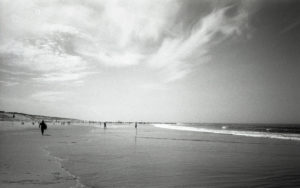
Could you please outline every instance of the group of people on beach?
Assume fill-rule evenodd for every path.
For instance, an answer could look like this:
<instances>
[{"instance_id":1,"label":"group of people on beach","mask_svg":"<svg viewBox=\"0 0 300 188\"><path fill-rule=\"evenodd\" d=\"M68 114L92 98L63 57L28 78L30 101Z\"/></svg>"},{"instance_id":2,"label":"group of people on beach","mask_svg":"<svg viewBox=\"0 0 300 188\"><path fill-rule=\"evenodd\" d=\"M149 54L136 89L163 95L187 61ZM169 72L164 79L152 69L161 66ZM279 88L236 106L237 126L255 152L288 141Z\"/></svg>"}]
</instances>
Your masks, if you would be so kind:
<instances>
[{"instance_id":1,"label":"group of people on beach","mask_svg":"<svg viewBox=\"0 0 300 188\"><path fill-rule=\"evenodd\" d=\"M47 125L44 121L43 119L39 124L39 128L41 129L41 134L44 135L44 131L47 129ZM106 128L106 122L104 122L104 128ZM135 122L135 128L137 128L137 122Z\"/></svg>"}]
</instances>

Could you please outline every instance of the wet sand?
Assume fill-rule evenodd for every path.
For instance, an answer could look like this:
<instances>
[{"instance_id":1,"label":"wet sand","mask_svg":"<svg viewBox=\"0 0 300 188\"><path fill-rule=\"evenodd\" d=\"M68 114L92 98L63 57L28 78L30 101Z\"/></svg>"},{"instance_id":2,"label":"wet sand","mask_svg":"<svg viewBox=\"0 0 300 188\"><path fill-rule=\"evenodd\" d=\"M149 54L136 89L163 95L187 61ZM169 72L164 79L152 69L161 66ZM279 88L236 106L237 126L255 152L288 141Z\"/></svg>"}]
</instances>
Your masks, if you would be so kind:
<instances>
[{"instance_id":1,"label":"wet sand","mask_svg":"<svg viewBox=\"0 0 300 188\"><path fill-rule=\"evenodd\" d=\"M23 187L42 187L56 188L77 187L81 187L78 178L72 175L61 166L61 161L57 158L49 154L47 147L51 145L64 144L70 143L69 134L79 136L87 132L92 128L84 127L72 127L72 129L66 127L48 126L49 128L43 136L37 126L28 123L22 126L20 122L1 122L0 126L0 187L14 188Z\"/></svg>"},{"instance_id":2,"label":"wet sand","mask_svg":"<svg viewBox=\"0 0 300 188\"><path fill-rule=\"evenodd\" d=\"M133 126L116 126L108 125L106 129L70 125L63 127L50 127L46 132L46 136L41 136L39 129L29 126L25 129L7 129L0 131L1 170L0 187L296 187L300 186L300 142L276 139L256 138L228 135L192 132L161 129L148 125L139 125L137 130Z\"/></svg>"},{"instance_id":3,"label":"wet sand","mask_svg":"<svg viewBox=\"0 0 300 188\"><path fill-rule=\"evenodd\" d=\"M150 125L141 125L135 130L134 125L128 126L118 126L108 125L106 129L101 128L93 129L88 135L88 139L83 139L75 144L63 145L54 145L48 149L53 155L63 159L62 164L73 174L80 178L81 183L89 187L208 187L221 188L226 187L230 188L235 187L300 187L300 142L276 139L264 138L258 138L239 136L171 130L157 128Z\"/></svg>"}]
</instances>

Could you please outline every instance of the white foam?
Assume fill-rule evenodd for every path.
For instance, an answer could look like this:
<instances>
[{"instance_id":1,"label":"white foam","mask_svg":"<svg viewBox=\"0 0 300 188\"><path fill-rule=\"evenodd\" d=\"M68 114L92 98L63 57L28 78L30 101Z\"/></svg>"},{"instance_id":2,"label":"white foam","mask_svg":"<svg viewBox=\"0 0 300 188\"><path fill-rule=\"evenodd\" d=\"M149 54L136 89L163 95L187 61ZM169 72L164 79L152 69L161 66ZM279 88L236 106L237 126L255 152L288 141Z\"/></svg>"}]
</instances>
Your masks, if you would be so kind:
<instances>
[{"instance_id":1,"label":"white foam","mask_svg":"<svg viewBox=\"0 0 300 188\"><path fill-rule=\"evenodd\" d=\"M242 136L254 137L271 138L289 140L296 140L300 141L300 135L296 134L291 134L275 133L265 132L245 131L230 130L224 129L220 130L216 130L204 128L200 128L184 126L173 125L163 124L153 124L155 127L160 128L177 130L184 131L203 132L209 133L224 134Z\"/></svg>"},{"instance_id":2,"label":"white foam","mask_svg":"<svg viewBox=\"0 0 300 188\"><path fill-rule=\"evenodd\" d=\"M43 149L47 154L49 156L53 158L54 158L54 160L65 173L66 171L66 174L74 179L76 183L75 185L70 187L71 188L87 188L87 186L86 186L80 182L80 177L78 176L76 176L69 171L65 168L63 167L62 162L65 160L51 154L47 147L44 147Z\"/></svg>"}]
</instances>

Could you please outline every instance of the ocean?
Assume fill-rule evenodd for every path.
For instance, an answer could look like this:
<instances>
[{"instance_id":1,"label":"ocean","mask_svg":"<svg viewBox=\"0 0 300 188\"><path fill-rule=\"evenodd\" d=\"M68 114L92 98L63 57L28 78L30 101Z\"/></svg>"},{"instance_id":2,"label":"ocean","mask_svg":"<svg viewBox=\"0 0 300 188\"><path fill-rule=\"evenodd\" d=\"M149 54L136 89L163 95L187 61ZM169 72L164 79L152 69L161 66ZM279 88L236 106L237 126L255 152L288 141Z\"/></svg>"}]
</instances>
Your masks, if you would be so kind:
<instances>
[{"instance_id":1,"label":"ocean","mask_svg":"<svg viewBox=\"0 0 300 188\"><path fill-rule=\"evenodd\" d=\"M279 139L294 140L300 140L300 126L291 124L210 124L203 124L197 123L183 124L177 123L179 124L154 124L155 127L184 131L205 132L210 133L225 134L241 136L256 137L275 138Z\"/></svg>"},{"instance_id":2,"label":"ocean","mask_svg":"<svg viewBox=\"0 0 300 188\"><path fill-rule=\"evenodd\" d=\"M66 134L64 138L56 140L56 144L49 143L45 149L60 162L63 168L71 174L78 182L76 187L210 187L214 188L221 187L300 187L300 128L295 125L249 124L245 125L239 124L155 124L151 125L141 124L136 130L133 125L114 125L108 124L106 129L98 125L85 134Z\"/></svg>"}]
</instances>

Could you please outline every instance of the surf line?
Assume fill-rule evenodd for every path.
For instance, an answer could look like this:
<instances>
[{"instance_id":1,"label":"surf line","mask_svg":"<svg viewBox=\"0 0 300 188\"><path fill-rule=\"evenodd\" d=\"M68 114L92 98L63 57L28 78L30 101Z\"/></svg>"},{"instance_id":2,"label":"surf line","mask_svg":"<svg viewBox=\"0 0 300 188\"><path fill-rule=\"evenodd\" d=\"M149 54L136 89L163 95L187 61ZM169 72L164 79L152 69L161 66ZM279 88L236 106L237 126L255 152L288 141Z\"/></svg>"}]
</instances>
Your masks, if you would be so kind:
<instances>
[{"instance_id":1,"label":"surf line","mask_svg":"<svg viewBox=\"0 0 300 188\"><path fill-rule=\"evenodd\" d=\"M85 185L80 182L80 177L77 176L73 174L69 171L64 168L62 164L63 159L62 159L51 154L51 152L49 151L47 146L42 149L46 152L47 156L48 156L54 159L55 163L57 163L61 169L65 172L66 172L66 174L74 179L76 183L75 186L71 186L70 188L89 188L89 187Z\"/></svg>"},{"instance_id":2,"label":"surf line","mask_svg":"<svg viewBox=\"0 0 300 188\"><path fill-rule=\"evenodd\" d=\"M163 124L152 124L154 127L168 129L184 131L202 132L207 133L223 134L241 136L251 137L270 138L276 139L291 140L300 141L300 135L279 134L273 133L268 133L249 131L245 131L225 130L212 130L204 128L200 128L184 126L180 126Z\"/></svg>"}]
</instances>

